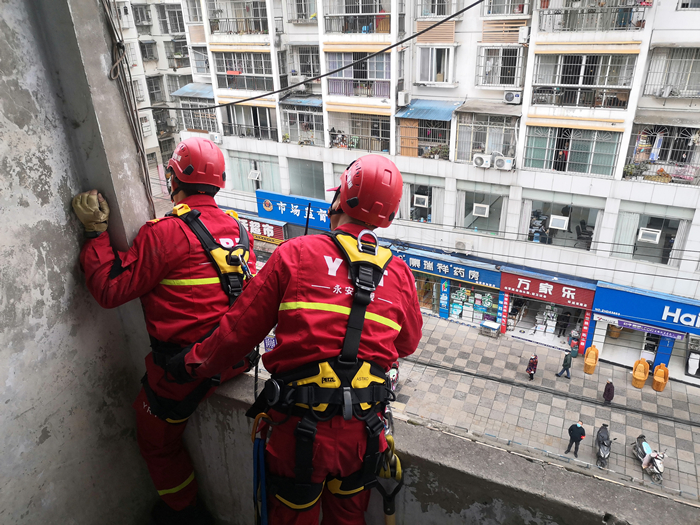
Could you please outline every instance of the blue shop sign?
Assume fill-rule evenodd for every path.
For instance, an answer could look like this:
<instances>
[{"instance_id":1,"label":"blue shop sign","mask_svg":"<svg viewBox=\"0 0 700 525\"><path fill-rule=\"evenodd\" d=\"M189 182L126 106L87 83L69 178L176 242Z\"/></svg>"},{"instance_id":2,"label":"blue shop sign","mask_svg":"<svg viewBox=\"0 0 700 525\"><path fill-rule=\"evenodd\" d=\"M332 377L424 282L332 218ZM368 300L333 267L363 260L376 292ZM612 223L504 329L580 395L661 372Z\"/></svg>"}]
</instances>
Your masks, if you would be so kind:
<instances>
[{"instance_id":1,"label":"blue shop sign","mask_svg":"<svg viewBox=\"0 0 700 525\"><path fill-rule=\"evenodd\" d=\"M700 335L700 302L668 294L657 293L634 288L599 282L597 286L593 308L593 312L629 320L642 324L655 326L679 332L690 333Z\"/></svg>"},{"instance_id":2,"label":"blue shop sign","mask_svg":"<svg viewBox=\"0 0 700 525\"><path fill-rule=\"evenodd\" d=\"M309 216L309 228L326 231L330 230L330 221L328 215L329 204L323 200L292 195L285 195L277 193L256 190L256 198L259 217L305 226L309 209L309 204L311 204Z\"/></svg>"},{"instance_id":3,"label":"blue shop sign","mask_svg":"<svg viewBox=\"0 0 700 525\"><path fill-rule=\"evenodd\" d=\"M399 250L392 246L391 249L394 255L404 260L410 269L439 277L495 288L500 288L500 272L463 264L456 262L458 258L447 256L441 259L437 253L434 258L430 252L411 249L403 251Z\"/></svg>"}]
</instances>

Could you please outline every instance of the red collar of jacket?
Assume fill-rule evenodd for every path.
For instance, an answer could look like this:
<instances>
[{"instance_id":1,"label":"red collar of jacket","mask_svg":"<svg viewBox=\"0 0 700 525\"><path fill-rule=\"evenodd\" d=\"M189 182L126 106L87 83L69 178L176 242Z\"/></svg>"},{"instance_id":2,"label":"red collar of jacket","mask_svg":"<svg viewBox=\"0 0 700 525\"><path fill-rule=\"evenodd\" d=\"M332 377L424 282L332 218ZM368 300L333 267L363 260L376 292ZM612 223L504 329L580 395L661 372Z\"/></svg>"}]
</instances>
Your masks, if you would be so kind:
<instances>
[{"instance_id":1,"label":"red collar of jacket","mask_svg":"<svg viewBox=\"0 0 700 525\"><path fill-rule=\"evenodd\" d=\"M201 208L199 207L207 206L218 207L213 197L207 195L199 194L186 197L179 203L186 204L192 209Z\"/></svg>"}]
</instances>

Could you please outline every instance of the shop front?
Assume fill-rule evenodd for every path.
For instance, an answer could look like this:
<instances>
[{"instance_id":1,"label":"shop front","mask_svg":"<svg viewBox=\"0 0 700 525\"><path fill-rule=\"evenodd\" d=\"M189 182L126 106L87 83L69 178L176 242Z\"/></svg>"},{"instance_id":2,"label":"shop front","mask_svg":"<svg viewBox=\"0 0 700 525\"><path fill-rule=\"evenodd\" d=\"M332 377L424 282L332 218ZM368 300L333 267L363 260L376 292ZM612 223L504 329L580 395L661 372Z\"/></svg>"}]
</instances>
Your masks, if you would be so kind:
<instances>
[{"instance_id":1,"label":"shop front","mask_svg":"<svg viewBox=\"0 0 700 525\"><path fill-rule=\"evenodd\" d=\"M512 331L513 337L561 349L577 348L579 353L583 353L588 332L596 286L594 282L577 280L514 268L505 267L501 269L501 295L499 299L499 320L502 333Z\"/></svg>"},{"instance_id":2,"label":"shop front","mask_svg":"<svg viewBox=\"0 0 700 525\"><path fill-rule=\"evenodd\" d=\"M243 225L254 238L254 250L256 255L257 265L257 270L261 269L267 261L278 245L286 240L285 227L287 223L268 219L262 219L258 217L238 212L239 219Z\"/></svg>"},{"instance_id":3,"label":"shop front","mask_svg":"<svg viewBox=\"0 0 700 525\"><path fill-rule=\"evenodd\" d=\"M655 366L662 363L667 366L671 377L700 385L700 301L623 286L600 282L597 287L589 336L587 345L595 344L603 360L631 367L635 361L643 357Z\"/></svg>"},{"instance_id":4,"label":"shop front","mask_svg":"<svg viewBox=\"0 0 700 525\"><path fill-rule=\"evenodd\" d=\"M452 257L416 249L401 249L392 245L391 249L394 255L404 260L411 270L415 277L420 306L444 318L449 318L477 326L484 321L496 321L498 317L498 304L500 276L494 265Z\"/></svg>"}]
</instances>

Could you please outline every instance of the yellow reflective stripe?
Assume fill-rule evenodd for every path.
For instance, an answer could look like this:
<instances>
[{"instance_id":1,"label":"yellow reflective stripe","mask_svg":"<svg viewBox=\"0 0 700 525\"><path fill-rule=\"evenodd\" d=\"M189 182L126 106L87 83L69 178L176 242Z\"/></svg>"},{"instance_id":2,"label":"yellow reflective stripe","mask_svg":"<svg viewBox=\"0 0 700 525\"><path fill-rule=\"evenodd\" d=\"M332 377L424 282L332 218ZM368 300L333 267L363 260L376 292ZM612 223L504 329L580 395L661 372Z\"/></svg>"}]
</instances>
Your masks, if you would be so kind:
<instances>
[{"instance_id":1,"label":"yellow reflective stripe","mask_svg":"<svg viewBox=\"0 0 700 525\"><path fill-rule=\"evenodd\" d=\"M172 488L173 489L158 490L158 495L161 496L169 494L175 493L183 489L188 485L194 480L194 472L192 472L188 478L181 484L176 487Z\"/></svg>"},{"instance_id":2,"label":"yellow reflective stripe","mask_svg":"<svg viewBox=\"0 0 700 525\"><path fill-rule=\"evenodd\" d=\"M334 312L349 315L351 309L347 307L324 303L300 302L293 302L281 303L279 309L281 311L289 310L308 309ZM365 316L367 320L371 320L389 327L397 331L401 331L401 325L390 319L370 312L366 312Z\"/></svg>"},{"instance_id":3,"label":"yellow reflective stripe","mask_svg":"<svg viewBox=\"0 0 700 525\"><path fill-rule=\"evenodd\" d=\"M217 276L212 278L188 279L164 279L159 283L162 285L179 286L196 285L219 284L220 280Z\"/></svg>"}]
</instances>

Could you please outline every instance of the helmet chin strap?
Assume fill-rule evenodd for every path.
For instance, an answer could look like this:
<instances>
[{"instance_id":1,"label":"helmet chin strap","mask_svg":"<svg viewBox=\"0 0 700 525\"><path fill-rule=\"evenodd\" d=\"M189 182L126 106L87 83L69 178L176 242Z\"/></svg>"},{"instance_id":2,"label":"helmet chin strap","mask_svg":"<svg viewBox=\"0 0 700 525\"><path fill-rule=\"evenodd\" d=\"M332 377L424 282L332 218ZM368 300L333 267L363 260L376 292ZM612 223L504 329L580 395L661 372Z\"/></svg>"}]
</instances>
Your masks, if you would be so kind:
<instances>
[{"instance_id":1,"label":"helmet chin strap","mask_svg":"<svg viewBox=\"0 0 700 525\"><path fill-rule=\"evenodd\" d=\"M340 188L338 188L335 193L333 200L329 208L328 215L330 217L334 215L339 215L344 213L340 204L337 209L333 210L333 206L340 195Z\"/></svg>"},{"instance_id":2,"label":"helmet chin strap","mask_svg":"<svg viewBox=\"0 0 700 525\"><path fill-rule=\"evenodd\" d=\"M182 189L175 183L179 180L172 174L172 170L170 170L170 177L167 177L167 180L170 186L170 195L171 201L174 205L174 198Z\"/></svg>"}]
</instances>

